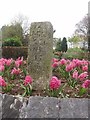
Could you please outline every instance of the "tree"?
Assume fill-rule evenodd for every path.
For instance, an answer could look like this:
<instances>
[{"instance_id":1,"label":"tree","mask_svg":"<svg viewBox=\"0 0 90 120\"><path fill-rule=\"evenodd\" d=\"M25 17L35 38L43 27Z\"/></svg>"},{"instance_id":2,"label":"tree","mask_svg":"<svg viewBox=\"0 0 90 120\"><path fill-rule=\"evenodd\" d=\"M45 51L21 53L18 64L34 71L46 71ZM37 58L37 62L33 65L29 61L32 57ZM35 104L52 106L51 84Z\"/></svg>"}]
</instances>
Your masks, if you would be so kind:
<instances>
[{"instance_id":1,"label":"tree","mask_svg":"<svg viewBox=\"0 0 90 120\"><path fill-rule=\"evenodd\" d=\"M85 16L80 22L76 24L76 27L75 34L79 35L79 36L85 40L87 39L87 35L88 27L88 14L86 15Z\"/></svg>"},{"instance_id":2,"label":"tree","mask_svg":"<svg viewBox=\"0 0 90 120\"><path fill-rule=\"evenodd\" d=\"M18 22L20 24L23 30L23 35L22 44L25 46L29 45L28 44L29 37L30 29L30 25L28 17L27 17L22 14L17 14L19 15L15 16L11 23L13 25L17 24Z\"/></svg>"},{"instance_id":3,"label":"tree","mask_svg":"<svg viewBox=\"0 0 90 120\"><path fill-rule=\"evenodd\" d=\"M9 38L16 38L21 41L22 41L23 37L23 31L22 26L18 23L14 24L16 25L6 25L1 28L2 32L2 39L3 41Z\"/></svg>"},{"instance_id":4,"label":"tree","mask_svg":"<svg viewBox=\"0 0 90 120\"><path fill-rule=\"evenodd\" d=\"M1 28L2 32L2 39L3 41L7 39L9 40L10 38L20 40L21 41L23 45L27 45L28 41L29 33L30 25L28 21L28 18L27 17L20 14L18 16L14 17L14 18L10 24L6 25L5 25Z\"/></svg>"},{"instance_id":5,"label":"tree","mask_svg":"<svg viewBox=\"0 0 90 120\"><path fill-rule=\"evenodd\" d=\"M28 17L27 17L22 14L17 14L19 15L15 16L11 23L13 25L17 24L18 22L22 27L23 31L23 35L25 38L25 35L29 34L30 29L30 25Z\"/></svg>"},{"instance_id":6,"label":"tree","mask_svg":"<svg viewBox=\"0 0 90 120\"><path fill-rule=\"evenodd\" d=\"M73 35L73 36L68 38L68 42L72 43L70 44L76 46L77 46L78 42L81 41L79 36L77 35Z\"/></svg>"},{"instance_id":7,"label":"tree","mask_svg":"<svg viewBox=\"0 0 90 120\"><path fill-rule=\"evenodd\" d=\"M65 37L64 37L61 43L61 50L62 52L66 52L68 48L67 45L67 41Z\"/></svg>"},{"instance_id":8,"label":"tree","mask_svg":"<svg viewBox=\"0 0 90 120\"><path fill-rule=\"evenodd\" d=\"M61 39L60 37L57 41L56 45L56 49L55 50L57 51L61 51Z\"/></svg>"}]
</instances>

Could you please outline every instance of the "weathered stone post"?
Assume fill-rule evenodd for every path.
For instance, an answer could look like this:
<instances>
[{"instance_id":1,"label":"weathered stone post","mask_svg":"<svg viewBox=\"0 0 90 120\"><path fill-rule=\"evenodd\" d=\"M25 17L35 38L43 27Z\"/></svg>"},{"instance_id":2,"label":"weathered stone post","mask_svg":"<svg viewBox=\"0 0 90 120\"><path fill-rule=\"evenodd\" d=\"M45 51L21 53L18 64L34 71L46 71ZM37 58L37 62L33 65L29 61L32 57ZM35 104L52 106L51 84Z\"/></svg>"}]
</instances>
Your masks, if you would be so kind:
<instances>
[{"instance_id":1,"label":"weathered stone post","mask_svg":"<svg viewBox=\"0 0 90 120\"><path fill-rule=\"evenodd\" d=\"M2 31L0 29L0 58L2 58Z\"/></svg>"},{"instance_id":2,"label":"weathered stone post","mask_svg":"<svg viewBox=\"0 0 90 120\"><path fill-rule=\"evenodd\" d=\"M53 52L53 27L51 23L49 22L35 22L31 24L30 33L30 39L28 49L28 71L32 78L33 78L34 82L34 87L32 87L36 90L44 90L44 89L48 83L52 75L52 71L51 64Z\"/></svg>"}]
</instances>

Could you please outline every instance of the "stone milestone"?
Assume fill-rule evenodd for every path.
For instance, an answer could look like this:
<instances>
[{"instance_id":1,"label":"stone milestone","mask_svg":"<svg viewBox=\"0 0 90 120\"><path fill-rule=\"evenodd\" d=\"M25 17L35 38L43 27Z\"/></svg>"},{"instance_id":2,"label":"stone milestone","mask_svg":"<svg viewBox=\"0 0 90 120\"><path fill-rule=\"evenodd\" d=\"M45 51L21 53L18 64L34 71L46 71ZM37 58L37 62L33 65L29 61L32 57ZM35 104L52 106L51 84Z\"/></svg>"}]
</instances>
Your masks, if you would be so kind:
<instances>
[{"instance_id":1,"label":"stone milestone","mask_svg":"<svg viewBox=\"0 0 90 120\"><path fill-rule=\"evenodd\" d=\"M30 38L28 48L28 71L31 76L32 77L34 82L33 87L34 89L39 90L43 90L45 88L49 81L52 75L52 70L51 65L53 54L53 27L51 23L49 22L35 22L31 24L30 31Z\"/></svg>"}]
</instances>

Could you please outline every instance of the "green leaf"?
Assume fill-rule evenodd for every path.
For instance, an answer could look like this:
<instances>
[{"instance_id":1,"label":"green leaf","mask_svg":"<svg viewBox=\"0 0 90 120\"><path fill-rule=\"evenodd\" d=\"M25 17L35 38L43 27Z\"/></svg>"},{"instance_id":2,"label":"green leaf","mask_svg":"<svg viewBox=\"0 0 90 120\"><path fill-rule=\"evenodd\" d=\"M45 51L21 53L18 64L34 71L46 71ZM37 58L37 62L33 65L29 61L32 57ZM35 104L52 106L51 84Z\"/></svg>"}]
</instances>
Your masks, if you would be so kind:
<instances>
[{"instance_id":1,"label":"green leaf","mask_svg":"<svg viewBox=\"0 0 90 120\"><path fill-rule=\"evenodd\" d=\"M57 90L57 94L60 94L58 93L62 92L63 86L62 86Z\"/></svg>"},{"instance_id":2,"label":"green leaf","mask_svg":"<svg viewBox=\"0 0 90 120\"><path fill-rule=\"evenodd\" d=\"M85 88L81 88L80 91L79 95L80 93L80 97L81 96L86 93L87 90Z\"/></svg>"},{"instance_id":3,"label":"green leaf","mask_svg":"<svg viewBox=\"0 0 90 120\"><path fill-rule=\"evenodd\" d=\"M0 76L3 76L3 72L0 72Z\"/></svg>"},{"instance_id":4,"label":"green leaf","mask_svg":"<svg viewBox=\"0 0 90 120\"><path fill-rule=\"evenodd\" d=\"M10 84L6 87L6 92L7 92L11 91L12 87Z\"/></svg>"},{"instance_id":5,"label":"green leaf","mask_svg":"<svg viewBox=\"0 0 90 120\"><path fill-rule=\"evenodd\" d=\"M23 83L23 80L21 79L20 78L19 82Z\"/></svg>"},{"instance_id":6,"label":"green leaf","mask_svg":"<svg viewBox=\"0 0 90 120\"><path fill-rule=\"evenodd\" d=\"M88 63L88 72L90 72L90 65Z\"/></svg>"},{"instance_id":7,"label":"green leaf","mask_svg":"<svg viewBox=\"0 0 90 120\"><path fill-rule=\"evenodd\" d=\"M10 77L10 74L8 70L7 73L8 77Z\"/></svg>"},{"instance_id":8,"label":"green leaf","mask_svg":"<svg viewBox=\"0 0 90 120\"><path fill-rule=\"evenodd\" d=\"M25 91L26 89L26 88L22 83L21 86Z\"/></svg>"},{"instance_id":9,"label":"green leaf","mask_svg":"<svg viewBox=\"0 0 90 120\"><path fill-rule=\"evenodd\" d=\"M29 87L31 91L32 89L32 87L29 83Z\"/></svg>"},{"instance_id":10,"label":"green leaf","mask_svg":"<svg viewBox=\"0 0 90 120\"><path fill-rule=\"evenodd\" d=\"M27 87L27 93L29 96L30 91L29 87Z\"/></svg>"},{"instance_id":11,"label":"green leaf","mask_svg":"<svg viewBox=\"0 0 90 120\"><path fill-rule=\"evenodd\" d=\"M23 98L26 94L26 90L22 95Z\"/></svg>"},{"instance_id":12,"label":"green leaf","mask_svg":"<svg viewBox=\"0 0 90 120\"><path fill-rule=\"evenodd\" d=\"M5 76L5 80L8 84L8 80Z\"/></svg>"},{"instance_id":13,"label":"green leaf","mask_svg":"<svg viewBox=\"0 0 90 120\"><path fill-rule=\"evenodd\" d=\"M10 85L13 87L16 85L14 84Z\"/></svg>"},{"instance_id":14,"label":"green leaf","mask_svg":"<svg viewBox=\"0 0 90 120\"><path fill-rule=\"evenodd\" d=\"M23 70L24 75L26 76L27 74L27 72L25 68Z\"/></svg>"},{"instance_id":15,"label":"green leaf","mask_svg":"<svg viewBox=\"0 0 90 120\"><path fill-rule=\"evenodd\" d=\"M12 75L11 78L13 81L15 79L15 75Z\"/></svg>"}]
</instances>

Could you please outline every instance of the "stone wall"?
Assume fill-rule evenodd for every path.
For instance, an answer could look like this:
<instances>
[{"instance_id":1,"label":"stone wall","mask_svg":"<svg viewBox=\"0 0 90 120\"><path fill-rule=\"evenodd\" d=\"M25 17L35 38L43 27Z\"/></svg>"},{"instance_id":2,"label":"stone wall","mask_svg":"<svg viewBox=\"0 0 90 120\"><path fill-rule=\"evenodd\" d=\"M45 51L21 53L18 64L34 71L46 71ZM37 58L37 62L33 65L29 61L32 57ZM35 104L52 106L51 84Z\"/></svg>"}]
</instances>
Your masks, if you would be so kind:
<instances>
[{"instance_id":1,"label":"stone wall","mask_svg":"<svg viewBox=\"0 0 90 120\"><path fill-rule=\"evenodd\" d=\"M86 98L81 99L75 98L71 98L63 99L51 97L32 96L27 99L20 96L5 95L0 94L0 117L7 118L56 118L56 120L60 118L80 118L78 120L81 118L83 120L89 120L90 114L89 110L90 108L90 99L84 99ZM63 120L67 120L67 119L61 119ZM86 118L88 119L85 119ZM69 120L71 119L68 119Z\"/></svg>"}]
</instances>

